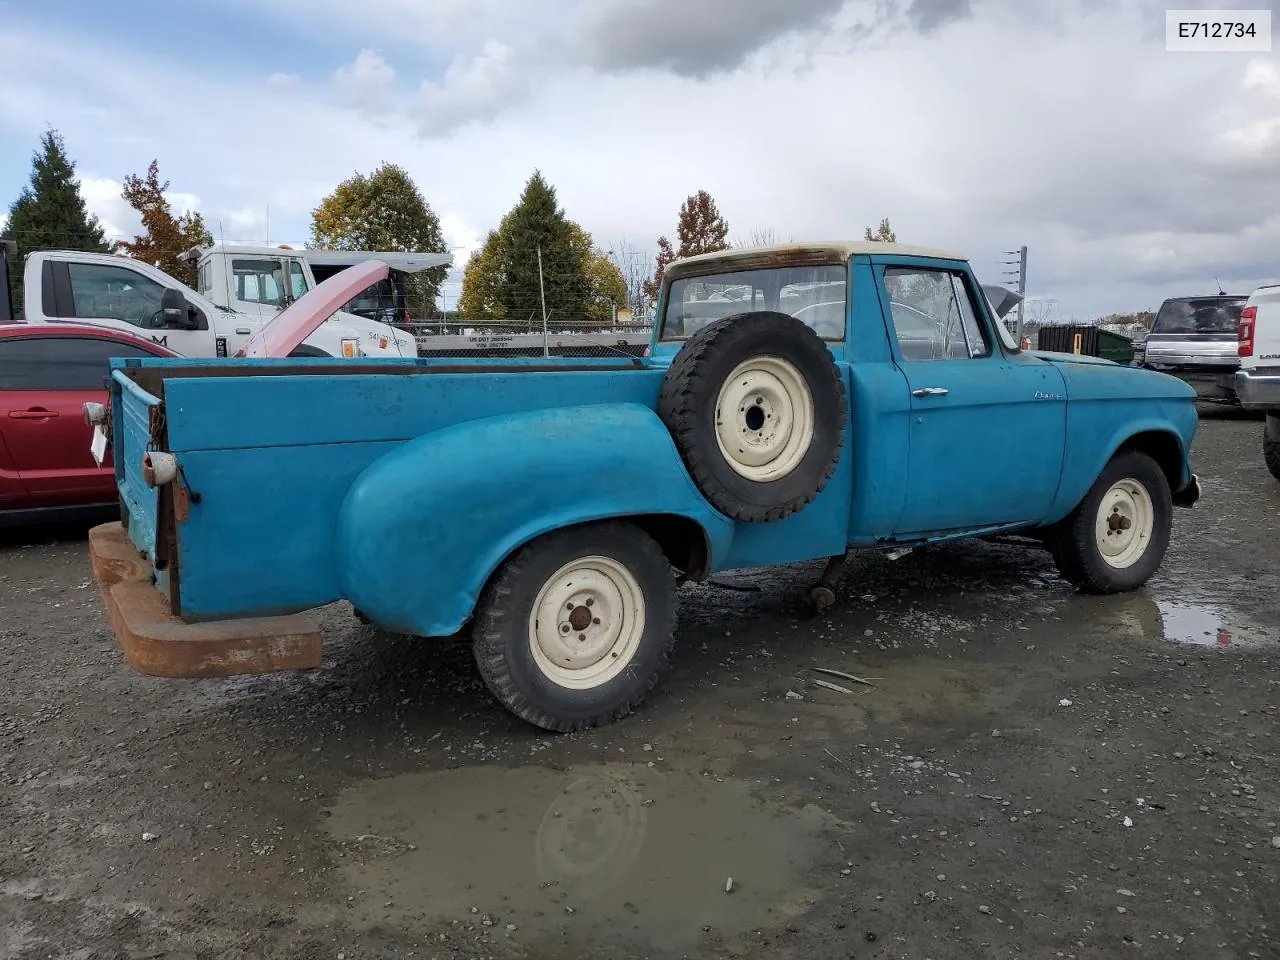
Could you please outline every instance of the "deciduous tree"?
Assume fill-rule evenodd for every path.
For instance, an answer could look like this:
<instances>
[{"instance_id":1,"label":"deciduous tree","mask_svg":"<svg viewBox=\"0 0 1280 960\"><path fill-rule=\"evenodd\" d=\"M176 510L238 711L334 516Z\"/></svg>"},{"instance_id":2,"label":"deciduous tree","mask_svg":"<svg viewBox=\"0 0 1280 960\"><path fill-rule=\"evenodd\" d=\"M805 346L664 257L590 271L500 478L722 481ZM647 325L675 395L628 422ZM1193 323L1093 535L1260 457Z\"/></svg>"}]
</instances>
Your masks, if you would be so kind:
<instances>
[{"instance_id":1,"label":"deciduous tree","mask_svg":"<svg viewBox=\"0 0 1280 960\"><path fill-rule=\"evenodd\" d=\"M170 182L159 183L157 161L152 159L145 179L132 174L125 179L122 196L140 216L145 232L131 241L121 241L116 244L117 251L153 265L191 287L196 285L196 266L180 259L181 254L192 247L212 244L212 236L206 228L201 214L196 211L184 211L175 218L166 195Z\"/></svg>"},{"instance_id":2,"label":"deciduous tree","mask_svg":"<svg viewBox=\"0 0 1280 960\"><path fill-rule=\"evenodd\" d=\"M318 248L355 251L448 252L439 219L405 169L397 165L384 162L371 175L356 174L339 184L313 211L311 245ZM420 315L434 315L441 285L447 276L448 267L439 267L411 275L408 281Z\"/></svg>"},{"instance_id":3,"label":"deciduous tree","mask_svg":"<svg viewBox=\"0 0 1280 960\"><path fill-rule=\"evenodd\" d=\"M587 300L585 318L594 324L607 325L613 321L615 309L625 307L628 301L628 292L625 279L616 264L593 241L590 235L578 224L570 221L574 237L574 243L582 253L587 284Z\"/></svg>"},{"instance_id":4,"label":"deciduous tree","mask_svg":"<svg viewBox=\"0 0 1280 960\"><path fill-rule=\"evenodd\" d=\"M720 213L714 200L707 191L700 189L695 194L688 196L680 208L677 226L678 248L673 250L670 241L664 236L658 239L659 252L656 259L654 276L645 289L648 296L656 296L661 285L666 266L676 259L728 249L730 245L727 241L729 224Z\"/></svg>"},{"instance_id":5,"label":"deciduous tree","mask_svg":"<svg viewBox=\"0 0 1280 960\"><path fill-rule=\"evenodd\" d=\"M75 164L68 158L63 139L56 130L50 129L41 136L40 149L32 154L32 169L28 184L10 207L8 221L3 235L15 242L18 252L12 278L15 311L22 311L23 283L20 265L25 254L42 250L59 249L106 253L111 250L98 219L88 213L75 176Z\"/></svg>"}]
</instances>

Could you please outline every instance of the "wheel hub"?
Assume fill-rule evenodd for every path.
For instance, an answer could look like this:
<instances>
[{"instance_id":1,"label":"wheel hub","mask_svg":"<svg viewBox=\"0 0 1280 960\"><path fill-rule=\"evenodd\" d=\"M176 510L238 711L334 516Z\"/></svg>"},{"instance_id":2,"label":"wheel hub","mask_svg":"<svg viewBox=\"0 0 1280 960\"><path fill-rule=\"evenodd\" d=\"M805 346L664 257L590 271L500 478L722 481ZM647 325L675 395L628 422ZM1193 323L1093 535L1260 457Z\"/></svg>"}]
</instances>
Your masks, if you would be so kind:
<instances>
[{"instance_id":1,"label":"wheel hub","mask_svg":"<svg viewBox=\"0 0 1280 960\"><path fill-rule=\"evenodd\" d=\"M1146 488L1135 480L1125 479L1112 485L1103 496L1099 506L1095 534L1097 548L1105 562L1116 568L1127 568L1137 562L1145 553L1154 529L1154 508Z\"/></svg>"},{"instance_id":2,"label":"wheel hub","mask_svg":"<svg viewBox=\"0 0 1280 960\"><path fill-rule=\"evenodd\" d=\"M588 557L567 564L545 582L531 612L529 628L531 651L539 668L556 683L570 688L587 689L608 681L624 669L638 647L644 626L644 604L640 586L627 568L606 557Z\"/></svg>"},{"instance_id":3,"label":"wheel hub","mask_svg":"<svg viewBox=\"0 0 1280 960\"><path fill-rule=\"evenodd\" d=\"M787 475L797 467L813 442L814 410L812 395L799 370L788 361L768 356L752 358L738 365L725 380L718 397L715 412L716 439L721 453L734 471L757 482L767 482Z\"/></svg>"}]
</instances>

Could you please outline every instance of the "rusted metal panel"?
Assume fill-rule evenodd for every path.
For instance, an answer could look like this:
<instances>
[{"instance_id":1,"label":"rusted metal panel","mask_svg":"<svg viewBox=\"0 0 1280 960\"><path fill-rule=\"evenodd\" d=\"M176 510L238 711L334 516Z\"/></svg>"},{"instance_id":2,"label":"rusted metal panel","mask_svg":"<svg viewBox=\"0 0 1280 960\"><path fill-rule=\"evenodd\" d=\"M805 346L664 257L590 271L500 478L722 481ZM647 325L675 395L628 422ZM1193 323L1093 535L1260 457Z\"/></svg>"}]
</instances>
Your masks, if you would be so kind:
<instances>
[{"instance_id":1,"label":"rusted metal panel","mask_svg":"<svg viewBox=\"0 0 1280 960\"><path fill-rule=\"evenodd\" d=\"M89 539L92 568L117 640L128 665L135 671L148 676L189 678L223 677L319 667L322 656L322 641L317 622L303 614L186 624L165 603L165 596L151 585L151 564L132 544L120 523L108 523L91 529Z\"/></svg>"}]
</instances>

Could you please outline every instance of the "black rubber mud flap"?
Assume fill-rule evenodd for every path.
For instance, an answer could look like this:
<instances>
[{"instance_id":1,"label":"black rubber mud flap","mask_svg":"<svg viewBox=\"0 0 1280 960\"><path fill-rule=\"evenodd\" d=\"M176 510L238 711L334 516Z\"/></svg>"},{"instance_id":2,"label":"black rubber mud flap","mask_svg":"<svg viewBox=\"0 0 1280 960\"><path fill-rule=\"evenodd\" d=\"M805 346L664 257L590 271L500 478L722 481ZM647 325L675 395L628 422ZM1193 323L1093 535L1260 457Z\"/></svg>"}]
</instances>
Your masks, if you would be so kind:
<instances>
[{"instance_id":1,"label":"black rubber mud flap","mask_svg":"<svg viewBox=\"0 0 1280 960\"><path fill-rule=\"evenodd\" d=\"M833 474L845 441L848 413L841 373L827 344L807 324L787 314L759 310L715 320L689 338L675 356L662 385L658 410L697 486L710 503L731 519L758 523L776 521L798 512L820 493Z\"/></svg>"}]
</instances>

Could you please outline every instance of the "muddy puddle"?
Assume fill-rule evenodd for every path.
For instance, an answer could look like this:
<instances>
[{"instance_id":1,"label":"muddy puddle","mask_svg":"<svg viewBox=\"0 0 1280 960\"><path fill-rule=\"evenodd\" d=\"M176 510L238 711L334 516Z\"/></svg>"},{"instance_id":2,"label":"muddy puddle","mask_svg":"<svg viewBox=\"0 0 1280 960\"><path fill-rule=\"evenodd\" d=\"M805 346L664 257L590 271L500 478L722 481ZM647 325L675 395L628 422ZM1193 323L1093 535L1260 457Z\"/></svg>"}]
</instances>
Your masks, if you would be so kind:
<instances>
[{"instance_id":1,"label":"muddy puddle","mask_svg":"<svg viewBox=\"0 0 1280 960\"><path fill-rule=\"evenodd\" d=\"M1209 604L1184 600L1156 600L1142 593L1103 598L1098 615L1089 618L1100 625L1125 632L1151 642L1207 647L1222 650L1263 648L1276 645L1280 640L1276 634L1247 624L1226 610Z\"/></svg>"},{"instance_id":2,"label":"muddy puddle","mask_svg":"<svg viewBox=\"0 0 1280 960\"><path fill-rule=\"evenodd\" d=\"M1224 612L1208 606L1180 601L1157 601L1163 625L1163 638L1169 642L1224 648L1248 648L1274 645L1277 639L1266 632L1234 623Z\"/></svg>"},{"instance_id":3,"label":"muddy puddle","mask_svg":"<svg viewBox=\"0 0 1280 960\"><path fill-rule=\"evenodd\" d=\"M693 948L711 933L726 938L773 927L805 911L816 892L803 887L804 872L827 847L820 837L829 820L818 807L778 808L754 798L747 782L695 773L669 772L644 765L594 765L561 771L540 767L507 768L477 767L401 776L363 783L340 796L326 819L355 923L407 926L456 922L482 936L525 943L590 940L646 945L660 952Z\"/></svg>"}]
</instances>

